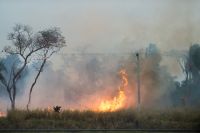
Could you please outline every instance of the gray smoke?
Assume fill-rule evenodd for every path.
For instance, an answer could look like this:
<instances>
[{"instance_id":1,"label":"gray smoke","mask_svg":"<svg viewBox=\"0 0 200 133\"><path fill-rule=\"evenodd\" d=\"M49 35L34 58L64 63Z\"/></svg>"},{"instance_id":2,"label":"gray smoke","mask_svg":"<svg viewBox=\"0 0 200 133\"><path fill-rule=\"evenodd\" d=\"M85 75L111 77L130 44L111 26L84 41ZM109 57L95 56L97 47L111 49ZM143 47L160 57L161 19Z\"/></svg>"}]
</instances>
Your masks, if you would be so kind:
<instances>
[{"instance_id":1,"label":"gray smoke","mask_svg":"<svg viewBox=\"0 0 200 133\"><path fill-rule=\"evenodd\" d=\"M134 53L130 54L94 54L83 53L79 54L66 54L62 56L63 64L60 68L55 70L53 67L53 62L48 64L44 70L38 82L36 87L33 92L32 107L39 107L39 108L56 105L61 105L65 108L84 109L92 109L93 106L106 96L109 97L114 97L117 93L120 82L120 78L119 73L120 69L126 69L128 74L129 82L129 86L125 93L128 97L128 103L127 107L135 107L137 97L136 78L136 58ZM165 107L171 105L170 101L169 96L170 91L174 89L173 82L173 78L167 70L165 66L160 65L162 58L156 45L151 44L144 53L141 51L141 80L142 88L142 104L145 106L156 106L160 107L161 105Z\"/></svg>"},{"instance_id":2,"label":"gray smoke","mask_svg":"<svg viewBox=\"0 0 200 133\"><path fill-rule=\"evenodd\" d=\"M5 70L2 71L2 74L5 80L8 82L10 78L10 75L12 78L13 74L12 76L11 72L14 65L15 70L17 70L19 66L18 67L19 62L21 62L19 57L15 55L7 55L1 58L0 59L1 63L4 65L5 69ZM20 77L19 81L16 86L18 87L16 95L17 99L21 97L24 97L24 93L26 88L27 81L29 77L29 70L27 67L24 72L20 75ZM0 109L6 110L6 109L10 107L10 103L8 93L5 86L1 83L0 84ZM17 102L18 104L18 101Z\"/></svg>"},{"instance_id":3,"label":"gray smoke","mask_svg":"<svg viewBox=\"0 0 200 133\"><path fill-rule=\"evenodd\" d=\"M129 81L129 86L125 92L128 98L126 108L135 108L137 103L137 74L137 62L136 58L135 53L129 54L119 54L121 53L113 54L91 54L82 52L81 54L64 54L61 56L62 64L57 70L53 66L53 62L48 62L45 67L33 91L32 101L31 106L33 108L45 108L49 106L60 105L65 109L92 109L97 106L100 101L105 98L111 98L117 95L118 87L121 82L119 71L124 68L127 72ZM164 108L173 107L176 102L181 99L174 99L174 97L178 97L177 90L177 85L175 81L175 77L171 75L166 65L161 64L163 57L160 51L155 44L150 44L147 48L140 51L141 70L140 74L141 82L141 89L142 105L143 107ZM35 68L36 64L29 66L29 77L26 82L24 82L25 89L22 93L21 97L18 98L18 107L25 108L27 100L28 89L35 75Z\"/></svg>"}]
</instances>

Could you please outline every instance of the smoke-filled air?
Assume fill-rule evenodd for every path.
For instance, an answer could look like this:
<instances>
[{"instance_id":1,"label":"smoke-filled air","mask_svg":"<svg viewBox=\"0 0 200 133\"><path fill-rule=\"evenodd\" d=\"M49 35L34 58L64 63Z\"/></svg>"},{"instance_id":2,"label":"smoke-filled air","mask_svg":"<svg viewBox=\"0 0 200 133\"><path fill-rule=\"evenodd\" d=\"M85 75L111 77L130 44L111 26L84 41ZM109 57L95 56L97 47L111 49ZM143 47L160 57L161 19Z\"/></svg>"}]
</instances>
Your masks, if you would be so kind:
<instances>
[{"instance_id":1,"label":"smoke-filled air","mask_svg":"<svg viewBox=\"0 0 200 133\"><path fill-rule=\"evenodd\" d=\"M125 0L103 0L99 1L95 0L80 0L76 1L70 0L36 0L32 1L20 0L16 1L12 0L0 0L0 14L1 18L0 25L0 117L9 117L9 111L18 110L24 110L29 113L36 110L59 113L63 111L78 111L83 112L87 110L97 113L103 113L107 112L112 113L123 110L130 110L134 111L147 110L151 110L196 109L200 108L200 18L199 11L200 5L200 1L196 0ZM139 122L134 120L136 128Z\"/></svg>"}]
</instances>

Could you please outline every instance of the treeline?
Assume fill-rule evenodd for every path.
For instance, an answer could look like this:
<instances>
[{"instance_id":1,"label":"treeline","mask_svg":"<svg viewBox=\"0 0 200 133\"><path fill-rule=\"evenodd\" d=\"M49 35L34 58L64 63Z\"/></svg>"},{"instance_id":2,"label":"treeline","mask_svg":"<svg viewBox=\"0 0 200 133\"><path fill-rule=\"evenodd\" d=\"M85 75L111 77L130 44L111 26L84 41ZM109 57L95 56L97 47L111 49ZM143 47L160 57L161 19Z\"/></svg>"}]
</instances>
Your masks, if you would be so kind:
<instances>
[{"instance_id":1,"label":"treeline","mask_svg":"<svg viewBox=\"0 0 200 133\"><path fill-rule=\"evenodd\" d=\"M200 107L200 66L200 46L199 44L195 44L191 46L190 47L187 53L180 58L179 59L179 63L181 68L184 75L184 80L180 82L175 82L175 89L171 95L175 107L176 106L193 106Z\"/></svg>"}]
</instances>

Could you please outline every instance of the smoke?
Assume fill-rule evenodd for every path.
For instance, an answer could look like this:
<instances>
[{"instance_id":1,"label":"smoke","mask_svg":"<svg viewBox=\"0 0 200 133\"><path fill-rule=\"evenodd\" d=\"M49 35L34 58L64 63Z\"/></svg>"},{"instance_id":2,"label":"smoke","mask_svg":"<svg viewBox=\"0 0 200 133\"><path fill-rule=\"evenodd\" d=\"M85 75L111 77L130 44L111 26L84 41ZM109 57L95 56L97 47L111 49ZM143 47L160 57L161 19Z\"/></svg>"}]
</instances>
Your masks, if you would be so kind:
<instances>
[{"instance_id":1,"label":"smoke","mask_svg":"<svg viewBox=\"0 0 200 133\"><path fill-rule=\"evenodd\" d=\"M135 53L129 54L91 54L82 52L81 54L63 54L61 57L62 64L59 68L55 69L54 62L48 61L33 91L32 96L31 108L46 108L50 106L61 105L65 109L95 109L103 99L112 98L117 95L118 89L121 82L119 72L121 69L125 69L128 75L129 84L127 89L124 91L127 97L126 102L126 108L135 108L137 104L137 61ZM162 64L163 57L158 47L154 44L149 44L148 48L139 51L140 56L140 60L141 98L141 103L143 108L166 108L173 107L175 103L180 102L180 97L183 93L176 90L180 87L175 80L169 71L168 67ZM29 66L27 75L28 77L25 81L20 83L21 86L17 100L17 107L24 108L27 102L29 89L35 75L35 67L39 64L33 63ZM5 99L6 95L2 97L3 92L1 94L1 106L8 107L8 103ZM199 63L195 55L194 63ZM191 49L191 53L199 54L194 52ZM191 95L195 96L197 95L192 93ZM9 61L11 59L5 58Z\"/></svg>"},{"instance_id":2,"label":"smoke","mask_svg":"<svg viewBox=\"0 0 200 133\"><path fill-rule=\"evenodd\" d=\"M180 49L184 49L195 42L200 42L199 35L199 24L200 20L199 13L199 0L194 0L190 1L186 0L176 0L178 1L170 0L167 1L163 0L137 0L131 1L129 0L125 2L121 0L116 1L112 0L99 2L88 0L85 2L63 1L57 1L49 0L49 2L36 0L34 2L30 2L22 0L16 2L14 1L6 1L4 0L0 6L2 17L1 28L3 31L0 37L3 44L8 44L5 41L5 37L14 23L26 23L31 25L35 29L43 29L47 27L58 26L63 30L65 36L69 38L70 46L65 50L68 52L74 52L77 47L81 47L83 45L90 44L93 46L88 50L95 52L106 52L115 51L129 52L132 50L147 46L150 41L156 43L161 50ZM8 16L22 16L14 18ZM33 20L32 16L36 16ZM41 21L34 21L39 20Z\"/></svg>"},{"instance_id":3,"label":"smoke","mask_svg":"<svg viewBox=\"0 0 200 133\"><path fill-rule=\"evenodd\" d=\"M6 70L2 73L6 81L9 81L10 75L11 77L13 76L11 71L12 71L13 67L17 70L19 66L20 62L21 62L19 57L15 55L6 55L6 56L0 59L2 63L5 66ZM17 96L19 96L23 95L24 89L25 89L26 81L28 74L29 71L28 68L20 75L19 83L18 81L17 88L19 88L18 93L17 91ZM6 89L4 87L1 83L0 85L1 89L0 90L0 96L2 96L6 98L8 98Z\"/></svg>"},{"instance_id":4,"label":"smoke","mask_svg":"<svg viewBox=\"0 0 200 133\"><path fill-rule=\"evenodd\" d=\"M67 55L63 55L63 60L64 62L62 67L56 71L53 67L51 63L47 64L38 82L36 87L33 92L33 98L32 107L38 107L51 106L59 104L66 108L86 109L90 109L100 100L105 96L110 96L107 94L112 94L111 96L115 94L118 89L118 85L120 84L120 78L118 72L120 69L120 64L118 64L118 60L121 58L120 56L116 58L115 55L91 54L84 54L76 55L71 54Z\"/></svg>"},{"instance_id":5,"label":"smoke","mask_svg":"<svg viewBox=\"0 0 200 133\"><path fill-rule=\"evenodd\" d=\"M122 54L135 52L136 49L141 49L146 47L153 50L147 53L145 49L141 50L141 66L142 104L145 106L171 106L176 100L170 98L170 93L174 93L174 98L179 96L173 90L178 87L174 82L174 75L180 75L181 73L179 66L175 58L167 60L162 54L163 51L167 51L172 49L185 50L194 42L200 42L199 37L199 24L200 20L199 13L199 0L194 0L190 1L186 0L175 0L161 1L153 0L147 1L143 0L129 1L108 1L96 2L86 1L86 3L79 2L63 1L57 2L51 1L47 2L35 1L31 3L22 0L17 2L3 1L1 5L2 20L1 29L5 32L0 36L2 44L8 44L4 41L6 35L14 23L19 22L27 23L33 26L34 29L41 29L54 25L58 25L62 29L65 36L69 38L69 46L63 52L62 58L57 57L46 65L33 91L33 97L31 106L34 108L40 108L59 104L67 108L80 108L85 109L90 108L105 96L111 97L115 95L117 89L120 82L118 72L122 67L127 70L129 81L129 86L126 93L130 98L127 107L134 107L137 101L136 74L136 58L134 54ZM34 66L30 65L27 74L28 78L19 83L20 88L17 99L17 106L24 107L28 99L27 97L28 90L33 80L35 72ZM8 107L7 97L7 93L4 89L0 89L0 106ZM154 42L159 45L148 45L149 42ZM13 18L8 16L22 16L24 17ZM88 54L92 52L95 53L105 53L103 54ZM75 52L79 54L65 54ZM199 63L197 58L195 64ZM6 66L10 66L9 62ZM34 21L32 16L35 16ZM196 92L195 97L198 97ZM36 22L35 20L41 20Z\"/></svg>"},{"instance_id":6,"label":"smoke","mask_svg":"<svg viewBox=\"0 0 200 133\"><path fill-rule=\"evenodd\" d=\"M170 94L173 90L175 88L174 83L174 79L169 72L166 66L161 65L162 57L162 56L159 49L157 48L155 44L150 44L149 47L147 47L142 65L141 79L142 81L142 95L144 103L144 107L170 107L172 103L171 104L172 101L170 99Z\"/></svg>"},{"instance_id":7,"label":"smoke","mask_svg":"<svg viewBox=\"0 0 200 133\"><path fill-rule=\"evenodd\" d=\"M137 68L136 63L137 63L135 54L93 54L83 53L81 54L68 54L62 55L62 59L63 63L59 69L54 69L53 62L48 62L45 67L33 91L32 101L31 106L33 108L45 108L49 106L61 105L64 109L93 109L98 106L101 101L106 98L111 98L117 95L119 85L121 84L119 73L120 69L125 69L128 75L129 85L125 92L127 96L126 108L135 108L137 100L137 83L136 74ZM167 107L171 106L169 94L174 88L173 83L173 78L168 71L166 67L160 65L162 58L156 45L150 44L146 51L141 51L141 73L140 71L141 79L141 84L142 105L145 107ZM23 108L26 103L27 99L28 88L33 80L34 76L34 68L33 66L31 74L27 83L26 84L26 89L23 96L20 100L20 107Z\"/></svg>"},{"instance_id":8,"label":"smoke","mask_svg":"<svg viewBox=\"0 0 200 133\"><path fill-rule=\"evenodd\" d=\"M2 64L4 65L5 69L6 70L2 70L2 74L6 82L8 83L11 76L12 79L13 74L12 76L13 66L15 70L17 70L21 61L19 57L15 55L7 55L1 58L0 59ZM27 67L22 74L21 73L19 81L16 85L18 89L16 95L17 99L24 96L24 91L25 91L28 78L29 73L29 69ZM9 108L10 104L8 93L5 86L0 82L0 109L7 110L5 109Z\"/></svg>"}]
</instances>

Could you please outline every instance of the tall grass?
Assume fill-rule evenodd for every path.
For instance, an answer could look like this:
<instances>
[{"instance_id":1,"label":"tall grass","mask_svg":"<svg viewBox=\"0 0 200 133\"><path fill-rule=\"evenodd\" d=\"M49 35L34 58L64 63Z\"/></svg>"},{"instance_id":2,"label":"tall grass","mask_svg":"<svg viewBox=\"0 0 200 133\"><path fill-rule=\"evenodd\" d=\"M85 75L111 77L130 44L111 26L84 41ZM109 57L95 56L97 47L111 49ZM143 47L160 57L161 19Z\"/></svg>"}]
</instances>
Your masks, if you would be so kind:
<instances>
[{"instance_id":1,"label":"tall grass","mask_svg":"<svg viewBox=\"0 0 200 133\"><path fill-rule=\"evenodd\" d=\"M86 129L90 128L101 129L112 129L135 128L160 128L162 129L167 128L180 129L178 128L184 129L182 128L189 129L197 129L200 125L200 110L194 109L187 109L157 110L149 110L145 109L147 110L142 110L138 112L134 110L122 110L114 112L98 112L88 111L74 111L66 110L59 113L53 112L49 112L46 110L35 110L29 111L22 110L8 111L6 118L0 118L0 128L70 128L79 129L77 128Z\"/></svg>"}]
</instances>

